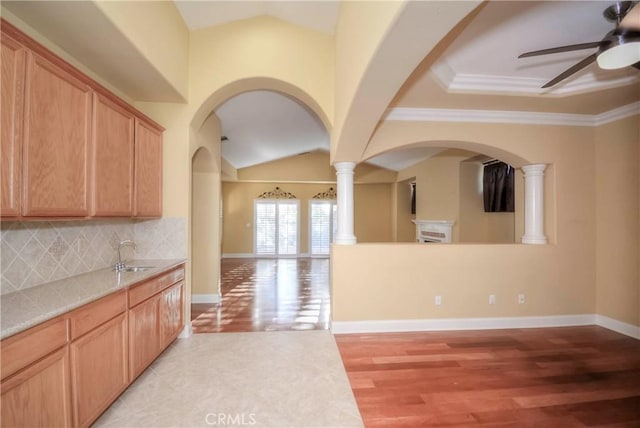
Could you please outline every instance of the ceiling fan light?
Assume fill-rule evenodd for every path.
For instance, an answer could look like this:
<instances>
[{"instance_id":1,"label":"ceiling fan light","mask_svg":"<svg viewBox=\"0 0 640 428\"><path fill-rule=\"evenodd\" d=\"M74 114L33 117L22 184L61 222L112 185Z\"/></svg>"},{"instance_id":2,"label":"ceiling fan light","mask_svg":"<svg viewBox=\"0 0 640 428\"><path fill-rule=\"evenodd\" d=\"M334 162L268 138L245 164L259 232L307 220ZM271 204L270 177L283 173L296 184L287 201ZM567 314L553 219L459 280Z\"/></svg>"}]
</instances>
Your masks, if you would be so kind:
<instances>
[{"instance_id":1,"label":"ceiling fan light","mask_svg":"<svg viewBox=\"0 0 640 428\"><path fill-rule=\"evenodd\" d=\"M597 62L600 68L605 69L617 69L626 67L634 64L640 61L640 41L635 41L622 44L618 44L604 51L597 56Z\"/></svg>"}]
</instances>

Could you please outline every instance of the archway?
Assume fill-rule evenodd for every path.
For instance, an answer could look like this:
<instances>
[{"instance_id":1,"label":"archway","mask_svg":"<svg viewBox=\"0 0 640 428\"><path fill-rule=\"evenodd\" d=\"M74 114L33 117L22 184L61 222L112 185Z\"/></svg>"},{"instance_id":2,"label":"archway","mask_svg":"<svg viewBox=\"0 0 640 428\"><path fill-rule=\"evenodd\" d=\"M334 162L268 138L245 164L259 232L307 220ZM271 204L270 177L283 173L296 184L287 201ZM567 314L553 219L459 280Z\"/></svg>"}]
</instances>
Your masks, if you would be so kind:
<instances>
[{"instance_id":1,"label":"archway","mask_svg":"<svg viewBox=\"0 0 640 428\"><path fill-rule=\"evenodd\" d=\"M211 94L200 106L195 113L190 123L192 132L200 128L209 115L228 99L245 92L260 90L267 90L285 94L297 100L315 113L325 126L329 133L332 128L328 113L323 110L318 102L305 91L294 85L284 81L272 78L260 77L250 78L240 79L228 84Z\"/></svg>"},{"instance_id":2,"label":"archway","mask_svg":"<svg viewBox=\"0 0 640 428\"><path fill-rule=\"evenodd\" d=\"M531 163L519 155L501 148L471 141L455 140L447 141L436 140L407 143L395 147L369 159L376 161L406 159L406 166L399 170L394 189L393 209L394 214L393 233L396 242L414 242L417 238L417 224L425 225L444 221L452 222L450 239L445 242L497 244L518 242L524 231L524 192L522 171L518 168ZM506 174L499 186L499 195L509 201L509 207L498 208L485 205L485 198L490 198L496 188L487 181L492 175L484 171L503 167Z\"/></svg>"},{"instance_id":3,"label":"archway","mask_svg":"<svg viewBox=\"0 0 640 428\"><path fill-rule=\"evenodd\" d=\"M225 310L232 306L226 296L230 296L226 282L213 284L212 278L218 279L227 265L221 265L222 258L221 241L223 223L222 210L222 174L235 169L221 158L221 133L222 125L215 111L223 112L218 108L228 100L241 94L256 91L272 91L294 99L306 109L314 113L326 129L329 125L327 116L310 96L295 86L275 79L256 78L239 80L222 88L209 96L197 110L190 123L190 136L192 157L191 216L192 303L215 303L216 298L225 303L212 311L211 307L205 311L220 313L222 317L226 316ZM227 331L202 325L203 321L208 315L193 321L194 331L202 332ZM248 229L245 223L249 224L253 220L247 220L241 224L243 229ZM246 192L252 198L256 198L257 192ZM225 236L239 236L225 232ZM306 209L306 204L301 211L303 216ZM328 284L328 269L325 270ZM324 185L321 190L326 190Z\"/></svg>"}]
</instances>

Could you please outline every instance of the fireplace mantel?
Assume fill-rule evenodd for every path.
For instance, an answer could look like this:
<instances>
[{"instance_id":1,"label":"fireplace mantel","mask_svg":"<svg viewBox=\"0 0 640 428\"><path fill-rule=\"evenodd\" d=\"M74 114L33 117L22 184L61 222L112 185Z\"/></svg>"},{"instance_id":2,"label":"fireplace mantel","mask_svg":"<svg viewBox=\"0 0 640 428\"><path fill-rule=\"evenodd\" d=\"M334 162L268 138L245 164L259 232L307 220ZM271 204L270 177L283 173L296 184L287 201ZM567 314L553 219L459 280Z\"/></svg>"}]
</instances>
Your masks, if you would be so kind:
<instances>
[{"instance_id":1,"label":"fireplace mantel","mask_svg":"<svg viewBox=\"0 0 640 428\"><path fill-rule=\"evenodd\" d=\"M442 220L411 220L416 226L416 241L420 243L452 243L452 228L455 222L456 221Z\"/></svg>"}]
</instances>

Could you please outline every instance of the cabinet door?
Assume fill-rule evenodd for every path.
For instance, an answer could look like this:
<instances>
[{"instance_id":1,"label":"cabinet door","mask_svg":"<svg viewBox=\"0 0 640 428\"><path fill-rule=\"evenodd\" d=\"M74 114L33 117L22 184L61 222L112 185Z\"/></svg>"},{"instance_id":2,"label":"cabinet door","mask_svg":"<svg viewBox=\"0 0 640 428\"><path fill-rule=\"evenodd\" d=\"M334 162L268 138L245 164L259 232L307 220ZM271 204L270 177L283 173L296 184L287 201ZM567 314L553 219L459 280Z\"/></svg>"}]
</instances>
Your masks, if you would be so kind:
<instances>
[{"instance_id":1,"label":"cabinet door","mask_svg":"<svg viewBox=\"0 0 640 428\"><path fill-rule=\"evenodd\" d=\"M129 310L129 361L130 381L132 381L160 354L160 324L159 320L160 294L152 297Z\"/></svg>"},{"instance_id":2,"label":"cabinet door","mask_svg":"<svg viewBox=\"0 0 640 428\"><path fill-rule=\"evenodd\" d=\"M74 421L76 427L85 427L90 425L117 397L128 386L128 363L126 321L126 317L124 313L71 343L71 370L74 404Z\"/></svg>"},{"instance_id":3,"label":"cabinet door","mask_svg":"<svg viewBox=\"0 0 640 428\"><path fill-rule=\"evenodd\" d=\"M69 73L30 51L27 58L24 144L23 149L23 216L85 216L89 215L88 194L88 164L91 134L91 105L92 93L91 88Z\"/></svg>"},{"instance_id":4,"label":"cabinet door","mask_svg":"<svg viewBox=\"0 0 640 428\"><path fill-rule=\"evenodd\" d=\"M183 328L183 295L184 283L180 282L165 290L162 293L160 312L161 322L161 348L164 349L176 338Z\"/></svg>"},{"instance_id":5,"label":"cabinet door","mask_svg":"<svg viewBox=\"0 0 640 428\"><path fill-rule=\"evenodd\" d=\"M67 346L37 362L3 381L1 385L1 426L6 427L68 427L72 425L71 418L71 406L69 376L69 362Z\"/></svg>"},{"instance_id":6,"label":"cabinet door","mask_svg":"<svg viewBox=\"0 0 640 428\"><path fill-rule=\"evenodd\" d=\"M1 141L0 168L1 178L0 215L9 217L20 215L20 191L21 153L23 114L23 100L26 52L25 48L4 33L0 37L1 71L0 89Z\"/></svg>"},{"instance_id":7,"label":"cabinet door","mask_svg":"<svg viewBox=\"0 0 640 428\"><path fill-rule=\"evenodd\" d=\"M93 147L93 160L92 164L93 176L93 193L92 216L132 216L133 212L134 122L133 114L102 95L96 94L94 98Z\"/></svg>"},{"instance_id":8,"label":"cabinet door","mask_svg":"<svg viewBox=\"0 0 640 428\"><path fill-rule=\"evenodd\" d=\"M153 127L149 124L137 118L136 117L135 132L135 203L134 216L139 217L161 217L162 213L162 132Z\"/></svg>"}]
</instances>

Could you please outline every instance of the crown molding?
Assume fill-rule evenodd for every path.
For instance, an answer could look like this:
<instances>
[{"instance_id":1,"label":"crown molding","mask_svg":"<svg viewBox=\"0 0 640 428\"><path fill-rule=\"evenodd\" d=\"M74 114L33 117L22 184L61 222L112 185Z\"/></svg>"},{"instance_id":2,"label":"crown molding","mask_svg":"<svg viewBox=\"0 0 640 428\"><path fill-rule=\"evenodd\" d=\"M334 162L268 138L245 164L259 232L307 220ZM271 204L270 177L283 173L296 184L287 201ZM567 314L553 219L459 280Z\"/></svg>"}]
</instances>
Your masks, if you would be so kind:
<instances>
[{"instance_id":1,"label":"crown molding","mask_svg":"<svg viewBox=\"0 0 640 428\"><path fill-rule=\"evenodd\" d=\"M640 101L596 115L580 114L538 112L489 110L449 109L415 108L397 108L389 109L384 120L391 121L449 122L498 123L575 126L587 126L594 127L636 115L640 114Z\"/></svg>"},{"instance_id":2,"label":"crown molding","mask_svg":"<svg viewBox=\"0 0 640 428\"><path fill-rule=\"evenodd\" d=\"M594 116L594 122L593 126L600 126L612 122L636 115L640 115L640 101L624 106L599 114Z\"/></svg>"},{"instance_id":3,"label":"crown molding","mask_svg":"<svg viewBox=\"0 0 640 428\"><path fill-rule=\"evenodd\" d=\"M551 97L563 97L577 94L628 85L639 80L636 76L627 76L611 79L605 81L599 80L592 74L585 74L573 79L553 88L547 89L540 88L549 80L547 79L507 76L483 75L458 73L444 60L433 65L430 72L435 77L437 82L447 91L451 93L474 93L520 95L541 95Z\"/></svg>"}]
</instances>

